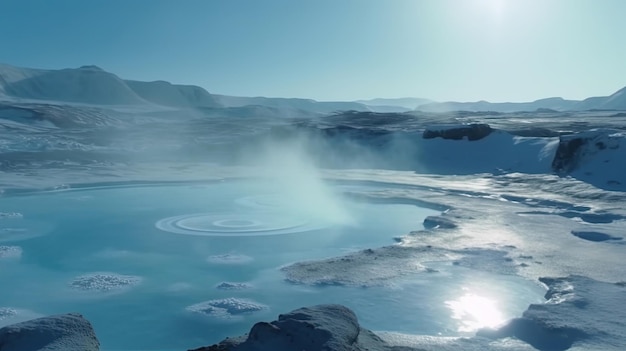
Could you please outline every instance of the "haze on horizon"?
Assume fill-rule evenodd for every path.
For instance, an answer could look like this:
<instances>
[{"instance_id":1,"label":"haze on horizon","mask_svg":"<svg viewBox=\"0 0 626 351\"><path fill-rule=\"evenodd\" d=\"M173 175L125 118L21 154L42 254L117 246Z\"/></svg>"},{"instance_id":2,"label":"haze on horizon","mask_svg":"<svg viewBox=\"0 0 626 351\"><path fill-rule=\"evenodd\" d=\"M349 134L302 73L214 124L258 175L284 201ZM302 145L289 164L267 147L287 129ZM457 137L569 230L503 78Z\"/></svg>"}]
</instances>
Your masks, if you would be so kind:
<instances>
[{"instance_id":1,"label":"haze on horizon","mask_svg":"<svg viewBox=\"0 0 626 351\"><path fill-rule=\"evenodd\" d=\"M573 99L609 95L626 85L626 51L622 33L626 33L626 1L616 0L441 0L435 1L387 0L274 0L186 1L148 0L60 0L3 0L0 4L0 62L23 67L58 69L94 64L123 78L148 81L165 80L175 83L200 85L212 93L241 96L301 97L322 100L351 100L384 97L421 97L441 101L526 101L555 96Z\"/></svg>"}]
</instances>

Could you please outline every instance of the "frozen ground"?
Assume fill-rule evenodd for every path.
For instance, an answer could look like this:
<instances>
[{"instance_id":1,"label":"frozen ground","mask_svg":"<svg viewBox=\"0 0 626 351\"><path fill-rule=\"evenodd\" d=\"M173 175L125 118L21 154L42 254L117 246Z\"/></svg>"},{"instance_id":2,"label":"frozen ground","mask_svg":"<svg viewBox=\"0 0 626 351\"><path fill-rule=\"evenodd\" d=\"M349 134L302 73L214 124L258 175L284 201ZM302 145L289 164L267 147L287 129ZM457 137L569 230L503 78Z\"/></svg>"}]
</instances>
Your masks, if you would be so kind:
<instances>
[{"instance_id":1,"label":"frozen ground","mask_svg":"<svg viewBox=\"0 0 626 351\"><path fill-rule=\"evenodd\" d=\"M231 335L244 334L253 323L302 306L321 303L341 303L354 310L362 326L377 331L388 343L429 350L530 350L621 350L626 348L625 270L626 226L623 118L599 111L594 121L603 129L594 130L586 112L582 117L554 115L465 116L349 114L306 120L208 118L186 111L174 125L166 115L72 106L60 115L58 106L19 104L0 110L0 187L0 277L7 288L0 292L0 324L6 325L43 315L79 311L93 323L104 350L141 349L182 349L211 344ZM446 134L457 128L449 123L486 122L498 128L477 140L422 139L424 129Z\"/></svg>"}]
</instances>

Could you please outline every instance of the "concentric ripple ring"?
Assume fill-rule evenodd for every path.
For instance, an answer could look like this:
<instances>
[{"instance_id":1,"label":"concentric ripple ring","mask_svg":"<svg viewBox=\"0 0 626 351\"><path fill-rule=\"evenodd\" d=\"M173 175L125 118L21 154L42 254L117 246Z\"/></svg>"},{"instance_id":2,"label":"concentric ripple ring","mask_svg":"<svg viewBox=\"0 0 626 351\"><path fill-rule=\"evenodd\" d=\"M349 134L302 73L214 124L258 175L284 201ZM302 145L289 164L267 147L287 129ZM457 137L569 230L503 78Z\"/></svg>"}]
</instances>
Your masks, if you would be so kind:
<instances>
[{"instance_id":1,"label":"concentric ripple ring","mask_svg":"<svg viewBox=\"0 0 626 351\"><path fill-rule=\"evenodd\" d=\"M260 212L249 212L239 213L235 212L233 213L203 213L189 214L165 218L160 220L155 224L158 229L169 232L180 234L203 236L264 236L297 233L320 229L328 226L323 223L314 223L305 218L291 215L287 216L283 214Z\"/></svg>"}]
</instances>

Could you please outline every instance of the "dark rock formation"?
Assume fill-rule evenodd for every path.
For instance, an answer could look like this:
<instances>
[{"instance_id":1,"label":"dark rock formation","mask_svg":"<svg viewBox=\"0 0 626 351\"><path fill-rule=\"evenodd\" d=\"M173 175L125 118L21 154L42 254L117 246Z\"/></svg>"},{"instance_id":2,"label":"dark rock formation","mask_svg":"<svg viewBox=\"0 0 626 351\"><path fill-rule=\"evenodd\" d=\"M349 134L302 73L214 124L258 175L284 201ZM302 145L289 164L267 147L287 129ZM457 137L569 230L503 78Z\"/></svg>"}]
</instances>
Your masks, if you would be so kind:
<instances>
[{"instance_id":1,"label":"dark rock formation","mask_svg":"<svg viewBox=\"0 0 626 351\"><path fill-rule=\"evenodd\" d=\"M547 128L535 127L528 128L519 128L508 130L506 131L513 135L525 137L557 137L561 135L558 131L552 130Z\"/></svg>"},{"instance_id":2,"label":"dark rock formation","mask_svg":"<svg viewBox=\"0 0 626 351\"><path fill-rule=\"evenodd\" d=\"M457 227L457 225L451 219L439 216L429 216L424 219L423 224L425 228L430 229L436 228L445 229L452 229Z\"/></svg>"},{"instance_id":3,"label":"dark rock formation","mask_svg":"<svg viewBox=\"0 0 626 351\"><path fill-rule=\"evenodd\" d=\"M318 305L298 309L288 313L279 315L278 320L271 322L260 322L254 325L247 336L227 339L215 345L198 348L193 351L246 351L279 350L336 351L376 351L393 350L386 343L369 330L361 328L354 313L349 309L340 305Z\"/></svg>"},{"instance_id":4,"label":"dark rock formation","mask_svg":"<svg viewBox=\"0 0 626 351\"><path fill-rule=\"evenodd\" d=\"M558 173L567 173L577 168L581 147L587 143L587 139L582 137L573 138L570 136L560 137L559 145L552 163L552 169Z\"/></svg>"},{"instance_id":5,"label":"dark rock formation","mask_svg":"<svg viewBox=\"0 0 626 351\"><path fill-rule=\"evenodd\" d=\"M0 351L51 351L55 350L72 351L99 351L99 342L91 324L79 314L65 314L45 317L32 320L7 326L0 330Z\"/></svg>"},{"instance_id":6,"label":"dark rock formation","mask_svg":"<svg viewBox=\"0 0 626 351\"><path fill-rule=\"evenodd\" d=\"M592 129L590 130L574 134L562 135L552 165L553 170L558 173L568 173L575 170L580 166L584 159L589 159L603 151L619 149L621 141L623 138L623 131L612 129Z\"/></svg>"},{"instance_id":7,"label":"dark rock formation","mask_svg":"<svg viewBox=\"0 0 626 351\"><path fill-rule=\"evenodd\" d=\"M423 133L423 139L431 139L439 137L451 140L461 140L465 138L471 141L479 140L491 134L493 130L488 124L467 124L469 125L447 126L440 128L435 127L426 129Z\"/></svg>"}]
</instances>

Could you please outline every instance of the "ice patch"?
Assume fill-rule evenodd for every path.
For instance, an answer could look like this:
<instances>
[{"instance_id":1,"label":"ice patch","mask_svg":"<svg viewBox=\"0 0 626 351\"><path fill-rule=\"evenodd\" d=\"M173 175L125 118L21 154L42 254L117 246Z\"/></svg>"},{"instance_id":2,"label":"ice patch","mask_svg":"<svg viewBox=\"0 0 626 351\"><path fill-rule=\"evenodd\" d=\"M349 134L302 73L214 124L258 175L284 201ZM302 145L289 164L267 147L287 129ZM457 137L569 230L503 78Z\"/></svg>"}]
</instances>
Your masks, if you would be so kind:
<instances>
[{"instance_id":1,"label":"ice patch","mask_svg":"<svg viewBox=\"0 0 626 351\"><path fill-rule=\"evenodd\" d=\"M192 313L206 316L220 320L230 320L237 319L243 315L247 315L256 312L263 311L269 308L265 305L261 304L249 299L229 298L212 300L211 300L188 306L185 310Z\"/></svg>"},{"instance_id":2,"label":"ice patch","mask_svg":"<svg viewBox=\"0 0 626 351\"><path fill-rule=\"evenodd\" d=\"M241 264L246 264L255 260L251 257L246 255L234 254L222 254L220 255L212 255L207 258L207 262L215 264L236 264L234 265Z\"/></svg>"},{"instance_id":3,"label":"ice patch","mask_svg":"<svg viewBox=\"0 0 626 351\"><path fill-rule=\"evenodd\" d=\"M18 311L13 308L7 307L0 307L0 320L2 320L17 316L18 312Z\"/></svg>"},{"instance_id":4,"label":"ice patch","mask_svg":"<svg viewBox=\"0 0 626 351\"><path fill-rule=\"evenodd\" d=\"M20 258L22 254L22 248L18 246L1 246L0 244L0 259L9 259Z\"/></svg>"},{"instance_id":5,"label":"ice patch","mask_svg":"<svg viewBox=\"0 0 626 351\"><path fill-rule=\"evenodd\" d=\"M92 273L79 276L75 278L69 283L70 287L77 290L86 291L107 292L118 291L138 285L142 279L141 277L128 275L121 275L114 273L101 272L97 273Z\"/></svg>"},{"instance_id":6,"label":"ice patch","mask_svg":"<svg viewBox=\"0 0 626 351\"><path fill-rule=\"evenodd\" d=\"M253 287L251 284L243 282L222 282L216 285L216 289L225 290L245 290L250 289Z\"/></svg>"},{"instance_id":7,"label":"ice patch","mask_svg":"<svg viewBox=\"0 0 626 351\"><path fill-rule=\"evenodd\" d=\"M0 220L3 219L18 219L23 218L23 215L21 213L17 212L0 212Z\"/></svg>"},{"instance_id":8,"label":"ice patch","mask_svg":"<svg viewBox=\"0 0 626 351\"><path fill-rule=\"evenodd\" d=\"M595 242L610 241L608 240L617 241L622 240L622 238L613 236L605 233L592 231L571 231L571 234L582 239Z\"/></svg>"},{"instance_id":9,"label":"ice patch","mask_svg":"<svg viewBox=\"0 0 626 351\"><path fill-rule=\"evenodd\" d=\"M422 262L430 260L435 261L448 259L447 253L439 249L430 247L408 248L400 246L390 246L377 249L367 249L341 257L331 258L315 261L299 262L280 268L285 273L287 281L298 284L316 285L375 286L381 286L389 284L393 279L411 274L428 272L427 268L423 266Z\"/></svg>"}]
</instances>

